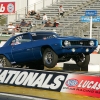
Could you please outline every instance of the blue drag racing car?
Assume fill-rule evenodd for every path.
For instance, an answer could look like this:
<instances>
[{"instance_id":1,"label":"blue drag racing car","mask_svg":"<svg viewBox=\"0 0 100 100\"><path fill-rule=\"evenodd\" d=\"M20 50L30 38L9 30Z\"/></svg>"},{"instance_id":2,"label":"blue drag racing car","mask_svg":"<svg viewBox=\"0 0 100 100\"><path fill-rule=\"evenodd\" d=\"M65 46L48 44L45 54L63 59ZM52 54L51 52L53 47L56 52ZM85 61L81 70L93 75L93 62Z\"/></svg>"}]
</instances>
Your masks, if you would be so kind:
<instances>
[{"instance_id":1,"label":"blue drag racing car","mask_svg":"<svg viewBox=\"0 0 100 100\"><path fill-rule=\"evenodd\" d=\"M3 67L12 67L16 65L22 66L21 67L25 65L29 67L29 68L43 70L45 65L48 68L53 68L59 62L63 62L68 61L71 59L73 59L80 68L87 66L88 66L90 59L90 54L96 49L98 45L98 41L95 39L90 39L78 37L71 36L61 37L54 32L42 31L38 31L34 32L29 32L17 35L10 38L0 49L0 63L1 63Z\"/></svg>"}]
</instances>

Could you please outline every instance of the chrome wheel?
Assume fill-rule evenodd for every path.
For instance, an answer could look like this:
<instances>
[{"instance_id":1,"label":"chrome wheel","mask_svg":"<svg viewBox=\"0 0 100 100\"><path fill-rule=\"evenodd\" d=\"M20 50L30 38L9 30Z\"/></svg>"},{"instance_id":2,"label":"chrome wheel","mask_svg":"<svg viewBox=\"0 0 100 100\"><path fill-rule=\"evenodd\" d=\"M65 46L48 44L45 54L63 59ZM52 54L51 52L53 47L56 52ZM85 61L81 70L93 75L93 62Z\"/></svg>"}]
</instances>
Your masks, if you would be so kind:
<instances>
[{"instance_id":1,"label":"chrome wheel","mask_svg":"<svg viewBox=\"0 0 100 100\"><path fill-rule=\"evenodd\" d=\"M79 57L79 61L80 63L85 61L85 55L83 54Z\"/></svg>"},{"instance_id":2,"label":"chrome wheel","mask_svg":"<svg viewBox=\"0 0 100 100\"><path fill-rule=\"evenodd\" d=\"M43 60L44 66L48 67L46 68L52 68L56 66L54 65L56 65L58 60L58 56L51 48L47 48L47 50L46 48L43 54Z\"/></svg>"},{"instance_id":3,"label":"chrome wheel","mask_svg":"<svg viewBox=\"0 0 100 100\"><path fill-rule=\"evenodd\" d=\"M88 69L88 65L90 61L90 55L81 54L78 59L80 60L76 61L76 63L79 67L83 68L81 67L87 67Z\"/></svg>"},{"instance_id":4,"label":"chrome wheel","mask_svg":"<svg viewBox=\"0 0 100 100\"><path fill-rule=\"evenodd\" d=\"M51 64L53 60L53 56L52 52L47 52L47 54L45 56L45 61L47 64Z\"/></svg>"}]
</instances>

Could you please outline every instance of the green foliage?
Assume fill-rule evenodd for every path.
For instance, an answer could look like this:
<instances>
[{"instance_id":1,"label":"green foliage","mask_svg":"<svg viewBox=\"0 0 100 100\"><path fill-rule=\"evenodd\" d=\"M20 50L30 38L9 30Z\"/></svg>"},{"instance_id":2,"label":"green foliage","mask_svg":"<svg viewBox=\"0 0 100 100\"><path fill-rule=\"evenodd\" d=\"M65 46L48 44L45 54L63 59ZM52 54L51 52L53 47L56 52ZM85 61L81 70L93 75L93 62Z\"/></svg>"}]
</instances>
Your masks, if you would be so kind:
<instances>
[{"instance_id":1,"label":"green foliage","mask_svg":"<svg viewBox=\"0 0 100 100\"><path fill-rule=\"evenodd\" d=\"M7 16L3 15L0 15L0 26L6 24L7 22Z\"/></svg>"}]
</instances>

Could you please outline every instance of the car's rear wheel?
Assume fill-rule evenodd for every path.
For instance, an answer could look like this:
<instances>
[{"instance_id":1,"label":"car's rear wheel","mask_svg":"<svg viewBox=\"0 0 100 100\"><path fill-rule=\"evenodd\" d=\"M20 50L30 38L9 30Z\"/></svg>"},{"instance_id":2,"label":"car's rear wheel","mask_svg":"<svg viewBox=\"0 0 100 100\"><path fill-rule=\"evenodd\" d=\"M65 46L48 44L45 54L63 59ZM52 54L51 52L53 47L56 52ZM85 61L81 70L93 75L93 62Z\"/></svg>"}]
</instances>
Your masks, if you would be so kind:
<instances>
[{"instance_id":1,"label":"car's rear wheel","mask_svg":"<svg viewBox=\"0 0 100 100\"><path fill-rule=\"evenodd\" d=\"M80 58L78 62L75 63L80 67L82 71L88 71L88 65L90 61L90 55L87 55L84 54L80 55Z\"/></svg>"},{"instance_id":2,"label":"car's rear wheel","mask_svg":"<svg viewBox=\"0 0 100 100\"><path fill-rule=\"evenodd\" d=\"M43 58L44 66L48 67L46 68L51 68L55 67L56 63L57 65L58 60L58 56L57 55L52 49L48 48L46 49L45 50L43 54Z\"/></svg>"},{"instance_id":3,"label":"car's rear wheel","mask_svg":"<svg viewBox=\"0 0 100 100\"><path fill-rule=\"evenodd\" d=\"M12 67L11 63L9 61L5 56L1 55L0 56L0 62L2 67Z\"/></svg>"}]
</instances>

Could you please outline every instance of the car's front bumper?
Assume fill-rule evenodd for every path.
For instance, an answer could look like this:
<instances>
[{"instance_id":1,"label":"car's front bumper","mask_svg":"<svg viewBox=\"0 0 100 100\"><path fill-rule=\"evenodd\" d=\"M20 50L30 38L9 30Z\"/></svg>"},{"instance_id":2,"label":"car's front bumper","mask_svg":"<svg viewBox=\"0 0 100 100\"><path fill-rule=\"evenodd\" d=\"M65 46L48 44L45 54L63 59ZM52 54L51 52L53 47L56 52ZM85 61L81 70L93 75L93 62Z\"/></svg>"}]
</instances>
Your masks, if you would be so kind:
<instances>
[{"instance_id":1,"label":"car's front bumper","mask_svg":"<svg viewBox=\"0 0 100 100\"><path fill-rule=\"evenodd\" d=\"M92 47L88 47L84 46L86 47L61 47L63 48L57 51L59 55L60 54L67 54L72 53L70 54L75 53L73 54L78 53L84 53L89 54L93 52L96 48L96 46Z\"/></svg>"}]
</instances>

